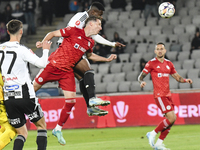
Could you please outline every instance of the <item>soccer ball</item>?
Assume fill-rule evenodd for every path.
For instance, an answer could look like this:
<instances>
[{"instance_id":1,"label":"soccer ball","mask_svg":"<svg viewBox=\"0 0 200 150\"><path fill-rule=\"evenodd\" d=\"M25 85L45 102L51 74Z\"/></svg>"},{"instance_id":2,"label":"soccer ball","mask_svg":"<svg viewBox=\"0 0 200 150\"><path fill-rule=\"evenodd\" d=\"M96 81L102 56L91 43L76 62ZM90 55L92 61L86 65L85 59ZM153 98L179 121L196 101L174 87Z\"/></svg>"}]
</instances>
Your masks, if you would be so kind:
<instances>
[{"instance_id":1,"label":"soccer ball","mask_svg":"<svg viewBox=\"0 0 200 150\"><path fill-rule=\"evenodd\" d=\"M159 15L163 18L169 18L173 16L175 12L175 10L174 5L168 2L165 2L161 3L158 9L158 11Z\"/></svg>"}]
</instances>

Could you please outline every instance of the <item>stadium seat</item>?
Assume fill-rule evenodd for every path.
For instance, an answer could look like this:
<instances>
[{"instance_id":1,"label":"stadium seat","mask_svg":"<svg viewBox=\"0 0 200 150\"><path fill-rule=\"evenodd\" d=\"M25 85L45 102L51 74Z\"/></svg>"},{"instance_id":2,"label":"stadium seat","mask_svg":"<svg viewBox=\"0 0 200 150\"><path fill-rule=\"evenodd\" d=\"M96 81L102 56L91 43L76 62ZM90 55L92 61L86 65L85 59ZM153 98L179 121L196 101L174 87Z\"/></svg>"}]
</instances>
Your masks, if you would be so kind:
<instances>
[{"instance_id":1,"label":"stadium seat","mask_svg":"<svg viewBox=\"0 0 200 150\"><path fill-rule=\"evenodd\" d=\"M144 88L143 87L143 91L153 91L153 84L151 80L145 80L146 84Z\"/></svg>"},{"instance_id":2,"label":"stadium seat","mask_svg":"<svg viewBox=\"0 0 200 150\"><path fill-rule=\"evenodd\" d=\"M178 74L184 78L188 77L187 76L187 69L178 69L176 70Z\"/></svg>"},{"instance_id":3,"label":"stadium seat","mask_svg":"<svg viewBox=\"0 0 200 150\"><path fill-rule=\"evenodd\" d=\"M30 70L30 74L31 80L35 80L34 79L39 72L40 70L40 68L35 67L31 67Z\"/></svg>"},{"instance_id":4,"label":"stadium seat","mask_svg":"<svg viewBox=\"0 0 200 150\"><path fill-rule=\"evenodd\" d=\"M178 69L181 69L182 65L183 64L179 61L174 61L173 63L175 67L176 71Z\"/></svg>"},{"instance_id":5,"label":"stadium seat","mask_svg":"<svg viewBox=\"0 0 200 150\"><path fill-rule=\"evenodd\" d=\"M93 69L96 74L98 70L98 64L90 64L90 68Z\"/></svg>"},{"instance_id":6,"label":"stadium seat","mask_svg":"<svg viewBox=\"0 0 200 150\"><path fill-rule=\"evenodd\" d=\"M128 30L126 32L126 33L128 37L133 38L138 35L138 28L136 27L132 27L128 28Z\"/></svg>"},{"instance_id":7,"label":"stadium seat","mask_svg":"<svg viewBox=\"0 0 200 150\"><path fill-rule=\"evenodd\" d=\"M140 85L138 81L132 81L130 87L130 91L134 92L138 92L142 90L141 89Z\"/></svg>"},{"instance_id":8,"label":"stadium seat","mask_svg":"<svg viewBox=\"0 0 200 150\"><path fill-rule=\"evenodd\" d=\"M113 93L118 92L118 88L119 82L109 82L109 84L107 84L106 91L108 93Z\"/></svg>"},{"instance_id":9,"label":"stadium seat","mask_svg":"<svg viewBox=\"0 0 200 150\"><path fill-rule=\"evenodd\" d=\"M145 19L144 18L140 18L135 20L134 21L134 27L140 28L145 26L144 21L145 23ZM130 16L131 16L131 15L130 14Z\"/></svg>"},{"instance_id":10,"label":"stadium seat","mask_svg":"<svg viewBox=\"0 0 200 150\"><path fill-rule=\"evenodd\" d=\"M166 34L163 34L156 36L155 41L155 43L161 42L166 44L167 36ZM154 48L155 50L155 47Z\"/></svg>"},{"instance_id":11,"label":"stadium seat","mask_svg":"<svg viewBox=\"0 0 200 150\"><path fill-rule=\"evenodd\" d=\"M136 45L137 44L132 43L131 44L127 44L124 51L125 53L129 53L130 54L135 53Z\"/></svg>"},{"instance_id":12,"label":"stadium seat","mask_svg":"<svg viewBox=\"0 0 200 150\"><path fill-rule=\"evenodd\" d=\"M200 15L195 15L192 20L192 24L193 24L197 26L199 26L200 25L199 18L200 20Z\"/></svg>"},{"instance_id":13,"label":"stadium seat","mask_svg":"<svg viewBox=\"0 0 200 150\"><path fill-rule=\"evenodd\" d=\"M144 41L144 36L142 35L136 35L134 38L135 43L138 44L139 43L143 43Z\"/></svg>"},{"instance_id":14,"label":"stadium seat","mask_svg":"<svg viewBox=\"0 0 200 150\"><path fill-rule=\"evenodd\" d=\"M171 61L176 61L177 59L178 51L167 51L166 56L167 54L168 59Z\"/></svg>"},{"instance_id":15,"label":"stadium seat","mask_svg":"<svg viewBox=\"0 0 200 150\"><path fill-rule=\"evenodd\" d=\"M130 58L130 61L134 63L139 62L140 62L140 58L141 59L143 54L141 53L133 53Z\"/></svg>"},{"instance_id":16,"label":"stadium seat","mask_svg":"<svg viewBox=\"0 0 200 150\"><path fill-rule=\"evenodd\" d=\"M118 20L112 22L114 23L110 26L113 28L122 28L122 26L123 22L121 21L116 21ZM117 31L117 30L116 29L116 31Z\"/></svg>"},{"instance_id":17,"label":"stadium seat","mask_svg":"<svg viewBox=\"0 0 200 150\"><path fill-rule=\"evenodd\" d=\"M195 6L195 1L189 0L191 1L186 1L186 4L185 5L188 9L189 10L194 8Z\"/></svg>"},{"instance_id":18,"label":"stadium seat","mask_svg":"<svg viewBox=\"0 0 200 150\"><path fill-rule=\"evenodd\" d=\"M123 63L112 63L110 66L110 73L120 73L123 65Z\"/></svg>"},{"instance_id":19,"label":"stadium seat","mask_svg":"<svg viewBox=\"0 0 200 150\"><path fill-rule=\"evenodd\" d=\"M95 84L101 83L102 81L102 79L103 75L99 73L98 73L94 75Z\"/></svg>"},{"instance_id":20,"label":"stadium seat","mask_svg":"<svg viewBox=\"0 0 200 150\"><path fill-rule=\"evenodd\" d=\"M184 35L185 29L185 27L183 26L178 25L174 27L174 34L180 35L180 37L183 33Z\"/></svg>"},{"instance_id":21,"label":"stadium seat","mask_svg":"<svg viewBox=\"0 0 200 150\"><path fill-rule=\"evenodd\" d=\"M96 93L106 93L106 91L107 83L100 83L96 85L95 88Z\"/></svg>"},{"instance_id":22,"label":"stadium seat","mask_svg":"<svg viewBox=\"0 0 200 150\"><path fill-rule=\"evenodd\" d=\"M147 52L151 52L154 53L155 47L155 43L152 43L148 45Z\"/></svg>"},{"instance_id":23,"label":"stadium seat","mask_svg":"<svg viewBox=\"0 0 200 150\"><path fill-rule=\"evenodd\" d=\"M178 15L182 17L186 17L188 14L188 8L184 7L183 7L178 11Z\"/></svg>"},{"instance_id":24,"label":"stadium seat","mask_svg":"<svg viewBox=\"0 0 200 150\"><path fill-rule=\"evenodd\" d=\"M180 44L184 44L189 42L189 39L190 35L185 33L183 35L182 33L180 37L179 35L178 42ZM182 51L185 51L183 49L182 47ZM191 45L191 44L190 43L190 45Z\"/></svg>"},{"instance_id":25,"label":"stadium seat","mask_svg":"<svg viewBox=\"0 0 200 150\"><path fill-rule=\"evenodd\" d=\"M144 37L144 41L149 44L154 43L155 43L155 40L156 36L154 35L148 35Z\"/></svg>"},{"instance_id":26,"label":"stadium seat","mask_svg":"<svg viewBox=\"0 0 200 150\"><path fill-rule=\"evenodd\" d=\"M130 19L132 20L136 20L140 18L141 18L141 10L132 10L130 13Z\"/></svg>"},{"instance_id":27,"label":"stadium seat","mask_svg":"<svg viewBox=\"0 0 200 150\"><path fill-rule=\"evenodd\" d=\"M185 69L193 69L194 68L194 64L195 60L184 60L182 64L182 68Z\"/></svg>"},{"instance_id":28,"label":"stadium seat","mask_svg":"<svg viewBox=\"0 0 200 150\"><path fill-rule=\"evenodd\" d=\"M193 50L191 55L191 59L195 59L193 60L200 58L200 49L196 50Z\"/></svg>"},{"instance_id":29,"label":"stadium seat","mask_svg":"<svg viewBox=\"0 0 200 150\"><path fill-rule=\"evenodd\" d=\"M119 87L118 85L119 92L129 92L130 91L130 87L131 83L130 81L125 81L123 82L119 82Z\"/></svg>"},{"instance_id":30,"label":"stadium seat","mask_svg":"<svg viewBox=\"0 0 200 150\"><path fill-rule=\"evenodd\" d=\"M182 17L181 20L181 24L183 25L187 25L192 24L192 17L190 16L185 16L187 17Z\"/></svg>"},{"instance_id":31,"label":"stadium seat","mask_svg":"<svg viewBox=\"0 0 200 150\"><path fill-rule=\"evenodd\" d=\"M193 8L188 10L188 15L191 16L199 15L200 14L199 7L195 7Z\"/></svg>"},{"instance_id":32,"label":"stadium seat","mask_svg":"<svg viewBox=\"0 0 200 150\"><path fill-rule=\"evenodd\" d=\"M192 24L189 24L185 26L185 30L187 34L188 32L190 35L194 35L196 31L196 26Z\"/></svg>"},{"instance_id":33,"label":"stadium seat","mask_svg":"<svg viewBox=\"0 0 200 150\"><path fill-rule=\"evenodd\" d=\"M151 35L152 35L156 36L161 34L162 32L162 26L152 26L150 30Z\"/></svg>"},{"instance_id":34,"label":"stadium seat","mask_svg":"<svg viewBox=\"0 0 200 150\"><path fill-rule=\"evenodd\" d=\"M147 61L148 61L154 58L155 55L153 51L152 52L148 52L143 55L142 58L146 59L144 60Z\"/></svg>"},{"instance_id":35,"label":"stadium seat","mask_svg":"<svg viewBox=\"0 0 200 150\"><path fill-rule=\"evenodd\" d=\"M125 80L128 81L137 81L138 79L137 80L139 73L139 71L134 71L130 72L127 72L125 76Z\"/></svg>"},{"instance_id":36,"label":"stadium seat","mask_svg":"<svg viewBox=\"0 0 200 150\"><path fill-rule=\"evenodd\" d=\"M181 23L180 22L181 17L179 16L175 16L171 17L169 21L170 25L176 26Z\"/></svg>"},{"instance_id":37,"label":"stadium seat","mask_svg":"<svg viewBox=\"0 0 200 150\"><path fill-rule=\"evenodd\" d=\"M178 35L174 34L169 34L168 37L168 39L170 43L178 43Z\"/></svg>"},{"instance_id":38,"label":"stadium seat","mask_svg":"<svg viewBox=\"0 0 200 150\"><path fill-rule=\"evenodd\" d=\"M196 59L195 63L194 64L195 68L196 68L200 69L200 59Z\"/></svg>"},{"instance_id":39,"label":"stadium seat","mask_svg":"<svg viewBox=\"0 0 200 150\"><path fill-rule=\"evenodd\" d=\"M191 84L187 83L179 83L179 89L190 89L191 88Z\"/></svg>"},{"instance_id":40,"label":"stadium seat","mask_svg":"<svg viewBox=\"0 0 200 150\"><path fill-rule=\"evenodd\" d=\"M150 27L146 26L147 27L140 28L139 31L139 35L141 35L145 36L150 35Z\"/></svg>"},{"instance_id":41,"label":"stadium seat","mask_svg":"<svg viewBox=\"0 0 200 150\"><path fill-rule=\"evenodd\" d=\"M169 24L169 19L161 19L158 21L158 25L163 26L168 26Z\"/></svg>"},{"instance_id":42,"label":"stadium seat","mask_svg":"<svg viewBox=\"0 0 200 150\"><path fill-rule=\"evenodd\" d=\"M128 53L122 53L124 54L119 54L118 56L120 60L121 63L128 63L130 58L130 54Z\"/></svg>"},{"instance_id":43,"label":"stadium seat","mask_svg":"<svg viewBox=\"0 0 200 150\"><path fill-rule=\"evenodd\" d=\"M200 70L198 69L189 69L187 73L187 78L189 78L193 80L195 78L199 78L199 74ZM195 80L195 82L196 82L196 81Z\"/></svg>"},{"instance_id":44,"label":"stadium seat","mask_svg":"<svg viewBox=\"0 0 200 150\"><path fill-rule=\"evenodd\" d=\"M140 62L135 62L134 69L134 71L140 71Z\"/></svg>"},{"instance_id":45,"label":"stadium seat","mask_svg":"<svg viewBox=\"0 0 200 150\"><path fill-rule=\"evenodd\" d=\"M105 83L114 82L114 78L115 74L104 74L102 79L103 83Z\"/></svg>"},{"instance_id":46,"label":"stadium seat","mask_svg":"<svg viewBox=\"0 0 200 150\"><path fill-rule=\"evenodd\" d=\"M137 45L136 50L137 53L146 53L148 45L148 43L141 43Z\"/></svg>"},{"instance_id":47,"label":"stadium seat","mask_svg":"<svg viewBox=\"0 0 200 150\"><path fill-rule=\"evenodd\" d=\"M151 27L157 26L158 20L156 17L152 17L152 18L147 20L146 25L146 26Z\"/></svg>"},{"instance_id":48,"label":"stadium seat","mask_svg":"<svg viewBox=\"0 0 200 150\"><path fill-rule=\"evenodd\" d=\"M200 81L200 78L195 78L197 79L193 79L192 88L195 89L200 89L200 83L199 85ZM194 81L195 81L195 82L194 83Z\"/></svg>"},{"instance_id":49,"label":"stadium seat","mask_svg":"<svg viewBox=\"0 0 200 150\"><path fill-rule=\"evenodd\" d=\"M173 89L178 89L178 83L175 79L171 79L169 80L170 90Z\"/></svg>"},{"instance_id":50,"label":"stadium seat","mask_svg":"<svg viewBox=\"0 0 200 150\"><path fill-rule=\"evenodd\" d=\"M130 62L131 63L124 63L122 67L122 72L126 72L125 73L133 71L133 69L134 63Z\"/></svg>"},{"instance_id":51,"label":"stadium seat","mask_svg":"<svg viewBox=\"0 0 200 150\"><path fill-rule=\"evenodd\" d=\"M185 42L184 42L182 46L182 51L186 51L189 52L191 48L191 42L187 42L189 41Z\"/></svg>"},{"instance_id":52,"label":"stadium seat","mask_svg":"<svg viewBox=\"0 0 200 150\"><path fill-rule=\"evenodd\" d=\"M124 28L131 29L133 26L133 20L129 19L130 20L126 20L126 23L123 23L122 26Z\"/></svg>"},{"instance_id":53,"label":"stadium seat","mask_svg":"<svg viewBox=\"0 0 200 150\"><path fill-rule=\"evenodd\" d=\"M178 61L183 62L185 60L189 59L190 51L182 51L181 53L180 51L177 57Z\"/></svg>"},{"instance_id":54,"label":"stadium seat","mask_svg":"<svg viewBox=\"0 0 200 150\"><path fill-rule=\"evenodd\" d=\"M104 74L108 74L109 72L109 70L110 64L108 63L104 64L99 64L98 67L98 73Z\"/></svg>"},{"instance_id":55,"label":"stadium seat","mask_svg":"<svg viewBox=\"0 0 200 150\"><path fill-rule=\"evenodd\" d=\"M181 44L177 44L175 43L171 45L170 50L171 51L175 51L179 52L182 51L182 45Z\"/></svg>"},{"instance_id":56,"label":"stadium seat","mask_svg":"<svg viewBox=\"0 0 200 150\"><path fill-rule=\"evenodd\" d=\"M123 72L119 73L115 73L114 76L113 81L116 82L120 82L125 81L125 73Z\"/></svg>"}]
</instances>

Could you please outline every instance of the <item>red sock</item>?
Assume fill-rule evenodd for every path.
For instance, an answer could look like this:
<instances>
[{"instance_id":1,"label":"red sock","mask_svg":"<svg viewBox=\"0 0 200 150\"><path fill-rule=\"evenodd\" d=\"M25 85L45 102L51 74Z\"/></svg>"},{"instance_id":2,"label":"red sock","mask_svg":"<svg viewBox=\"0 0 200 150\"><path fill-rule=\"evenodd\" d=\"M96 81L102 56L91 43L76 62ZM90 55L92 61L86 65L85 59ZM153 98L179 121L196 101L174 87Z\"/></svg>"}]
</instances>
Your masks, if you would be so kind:
<instances>
[{"instance_id":1,"label":"red sock","mask_svg":"<svg viewBox=\"0 0 200 150\"><path fill-rule=\"evenodd\" d=\"M168 126L171 125L171 124L168 119L164 119L164 120L160 122L160 124L156 127L155 132L157 133L162 131L166 129L167 129Z\"/></svg>"},{"instance_id":2,"label":"red sock","mask_svg":"<svg viewBox=\"0 0 200 150\"><path fill-rule=\"evenodd\" d=\"M167 128L166 130L162 131L159 137L159 139L164 140L170 131L171 128Z\"/></svg>"},{"instance_id":3,"label":"red sock","mask_svg":"<svg viewBox=\"0 0 200 150\"><path fill-rule=\"evenodd\" d=\"M60 116L58 123L58 125L63 126L64 124L67 120L70 114L72 108L75 104L76 103L66 102L61 111ZM69 100L68 98L67 100Z\"/></svg>"}]
</instances>

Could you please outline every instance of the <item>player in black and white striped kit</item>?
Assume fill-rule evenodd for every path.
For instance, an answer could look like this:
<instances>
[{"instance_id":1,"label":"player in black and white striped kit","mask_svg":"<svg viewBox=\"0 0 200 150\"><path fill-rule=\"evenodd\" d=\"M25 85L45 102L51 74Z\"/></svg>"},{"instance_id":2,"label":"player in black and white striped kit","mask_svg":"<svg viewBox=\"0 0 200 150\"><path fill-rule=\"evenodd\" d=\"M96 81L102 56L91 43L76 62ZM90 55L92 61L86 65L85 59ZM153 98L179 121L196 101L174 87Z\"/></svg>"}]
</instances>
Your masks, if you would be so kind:
<instances>
[{"instance_id":1,"label":"player in black and white striped kit","mask_svg":"<svg viewBox=\"0 0 200 150\"><path fill-rule=\"evenodd\" d=\"M27 129L26 124L25 113L29 117L30 121L36 125L38 133L36 142L38 146L38 150L46 150L47 142L47 134L46 125L43 112L37 98L36 97L32 82L31 81L27 64L28 62L40 68L44 68L47 63L49 50L51 45L51 42L44 41L43 46L43 54L41 58L34 54L31 50L24 46L20 44L20 42L23 32L23 25L21 21L17 20L12 20L7 23L7 29L10 36L10 41L0 44L0 65L3 78L4 82L4 88L3 86L6 110L9 122L16 130L18 135L14 142L13 150L19 150L23 149L24 141L25 143L28 133Z\"/></svg>"},{"instance_id":2,"label":"player in black and white striped kit","mask_svg":"<svg viewBox=\"0 0 200 150\"><path fill-rule=\"evenodd\" d=\"M107 114L109 112L100 109L96 107L92 107L95 106L100 105L104 106L110 104L110 102L108 101L104 101L97 97L96 98L95 91L94 72L90 67L90 65L87 59L85 58L79 61L74 68L74 72L76 77L80 82L79 81L80 87L80 91L82 92L87 105L87 112L89 116L92 115L99 115L99 116ZM103 15L104 7L101 3L97 2L93 2L95 3L92 3L89 10L88 11L80 12L74 15L70 20L67 26L71 26L72 27L76 26L78 28L83 28L85 24L85 20L90 16L94 15L98 16L102 16ZM111 42L105 39L101 36L97 34L98 35L93 35L91 36L95 41L96 42L101 44L110 46L115 47L119 46L120 47L126 46L118 42ZM63 39L61 38L57 41L58 45L62 44Z\"/></svg>"}]
</instances>

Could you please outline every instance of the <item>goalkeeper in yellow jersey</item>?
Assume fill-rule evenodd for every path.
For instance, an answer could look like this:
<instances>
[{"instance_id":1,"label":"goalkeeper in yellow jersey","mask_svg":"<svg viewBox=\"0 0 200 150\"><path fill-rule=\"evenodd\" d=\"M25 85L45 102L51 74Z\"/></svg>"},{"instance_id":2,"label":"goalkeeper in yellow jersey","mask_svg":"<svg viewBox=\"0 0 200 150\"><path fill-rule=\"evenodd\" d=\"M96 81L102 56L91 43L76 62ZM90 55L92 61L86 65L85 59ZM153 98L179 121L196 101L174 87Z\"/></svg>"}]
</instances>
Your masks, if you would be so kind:
<instances>
[{"instance_id":1,"label":"goalkeeper in yellow jersey","mask_svg":"<svg viewBox=\"0 0 200 150\"><path fill-rule=\"evenodd\" d=\"M3 92L2 87L4 83L3 82L2 76L0 72L0 127L1 125L0 132L0 150L2 150L6 145L10 143L13 138L15 137L16 133L15 128L10 125L8 121L8 119L6 113L6 109L4 103Z\"/></svg>"}]
</instances>

